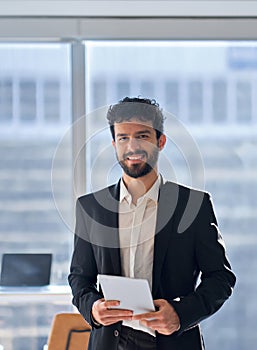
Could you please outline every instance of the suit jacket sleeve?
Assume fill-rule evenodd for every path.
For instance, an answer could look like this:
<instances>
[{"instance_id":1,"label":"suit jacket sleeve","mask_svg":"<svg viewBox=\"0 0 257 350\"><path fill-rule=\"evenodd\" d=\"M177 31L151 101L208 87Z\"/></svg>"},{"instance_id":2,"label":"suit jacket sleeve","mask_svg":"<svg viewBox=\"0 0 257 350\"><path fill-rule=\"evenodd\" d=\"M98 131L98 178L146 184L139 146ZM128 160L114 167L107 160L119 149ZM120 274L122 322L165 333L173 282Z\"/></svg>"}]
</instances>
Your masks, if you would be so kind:
<instances>
[{"instance_id":1,"label":"suit jacket sleeve","mask_svg":"<svg viewBox=\"0 0 257 350\"><path fill-rule=\"evenodd\" d=\"M74 243L74 249L70 269L70 273L68 277L69 283L71 287L73 296L73 303L89 324L93 327L97 327L93 321L91 315L92 306L95 301L103 297L101 293L99 293L96 287L97 283L97 268L92 246L89 240L84 210L78 198L76 206L76 223Z\"/></svg>"},{"instance_id":2,"label":"suit jacket sleeve","mask_svg":"<svg viewBox=\"0 0 257 350\"><path fill-rule=\"evenodd\" d=\"M216 220L209 194L205 193L202 204L194 223L195 245L195 255L196 261L201 272L201 281L195 291L185 296L181 296L178 301L170 300L180 319L181 327L179 333L195 325L212 314L217 311L231 294L236 280L226 256L224 242L218 229Z\"/></svg>"}]
</instances>

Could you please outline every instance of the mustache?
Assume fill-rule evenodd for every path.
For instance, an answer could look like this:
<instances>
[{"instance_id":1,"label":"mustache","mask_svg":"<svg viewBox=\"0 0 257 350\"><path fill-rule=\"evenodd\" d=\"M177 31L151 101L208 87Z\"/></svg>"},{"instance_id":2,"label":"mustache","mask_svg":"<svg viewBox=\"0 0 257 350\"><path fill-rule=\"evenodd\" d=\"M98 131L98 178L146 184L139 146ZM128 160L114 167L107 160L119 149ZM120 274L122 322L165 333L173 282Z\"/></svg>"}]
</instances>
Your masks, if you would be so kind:
<instances>
[{"instance_id":1,"label":"mustache","mask_svg":"<svg viewBox=\"0 0 257 350\"><path fill-rule=\"evenodd\" d=\"M124 160L129 157L131 156L138 155L142 155L147 157L147 152L142 150L137 150L139 151L125 153L123 156L123 160Z\"/></svg>"}]
</instances>

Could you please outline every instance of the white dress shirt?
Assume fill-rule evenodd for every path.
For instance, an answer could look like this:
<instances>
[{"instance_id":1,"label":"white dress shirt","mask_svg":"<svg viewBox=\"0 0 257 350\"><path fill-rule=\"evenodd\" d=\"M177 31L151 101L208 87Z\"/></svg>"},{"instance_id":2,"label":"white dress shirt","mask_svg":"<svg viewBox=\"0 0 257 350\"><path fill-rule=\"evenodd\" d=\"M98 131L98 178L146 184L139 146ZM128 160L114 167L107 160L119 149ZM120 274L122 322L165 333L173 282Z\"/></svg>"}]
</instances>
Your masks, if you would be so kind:
<instances>
[{"instance_id":1,"label":"white dress shirt","mask_svg":"<svg viewBox=\"0 0 257 350\"><path fill-rule=\"evenodd\" d=\"M123 181L121 179L120 188L119 219L119 234L121 258L121 263L122 275L127 277L147 279L149 283L150 289L152 289L152 277L154 250L154 241L156 224L159 189L161 181L160 174L157 179L148 192L138 199L136 205L132 203L132 198ZM155 335L154 331L140 324L139 321L123 321L123 325L124 325L150 333L151 335Z\"/></svg>"}]
</instances>

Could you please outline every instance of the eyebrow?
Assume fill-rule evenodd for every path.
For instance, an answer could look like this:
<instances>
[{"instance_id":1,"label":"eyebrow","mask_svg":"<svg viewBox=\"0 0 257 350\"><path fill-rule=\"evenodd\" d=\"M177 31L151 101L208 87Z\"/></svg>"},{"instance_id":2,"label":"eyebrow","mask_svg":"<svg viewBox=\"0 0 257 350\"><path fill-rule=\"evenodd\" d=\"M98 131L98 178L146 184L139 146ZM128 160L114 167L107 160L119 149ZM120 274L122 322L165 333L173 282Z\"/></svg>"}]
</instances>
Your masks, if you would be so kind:
<instances>
[{"instance_id":1,"label":"eyebrow","mask_svg":"<svg viewBox=\"0 0 257 350\"><path fill-rule=\"evenodd\" d=\"M145 134L151 134L151 133L147 128L146 130L142 130L135 133L136 135ZM127 133L119 133L115 136L118 137L126 136L129 134Z\"/></svg>"}]
</instances>

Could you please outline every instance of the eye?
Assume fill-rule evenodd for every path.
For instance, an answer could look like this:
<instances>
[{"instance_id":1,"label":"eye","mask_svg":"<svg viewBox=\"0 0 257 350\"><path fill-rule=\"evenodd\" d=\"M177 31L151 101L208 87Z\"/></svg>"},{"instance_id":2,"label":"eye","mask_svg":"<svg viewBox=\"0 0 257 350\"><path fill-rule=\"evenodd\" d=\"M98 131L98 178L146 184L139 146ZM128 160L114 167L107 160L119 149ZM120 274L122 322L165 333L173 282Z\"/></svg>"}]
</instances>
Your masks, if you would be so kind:
<instances>
[{"instance_id":1,"label":"eye","mask_svg":"<svg viewBox=\"0 0 257 350\"><path fill-rule=\"evenodd\" d=\"M136 138L141 139L148 139L149 137L149 135L147 134L141 134Z\"/></svg>"},{"instance_id":2,"label":"eye","mask_svg":"<svg viewBox=\"0 0 257 350\"><path fill-rule=\"evenodd\" d=\"M129 138L126 136L121 136L123 137L119 137L118 140L119 142L123 142L127 140Z\"/></svg>"}]
</instances>

